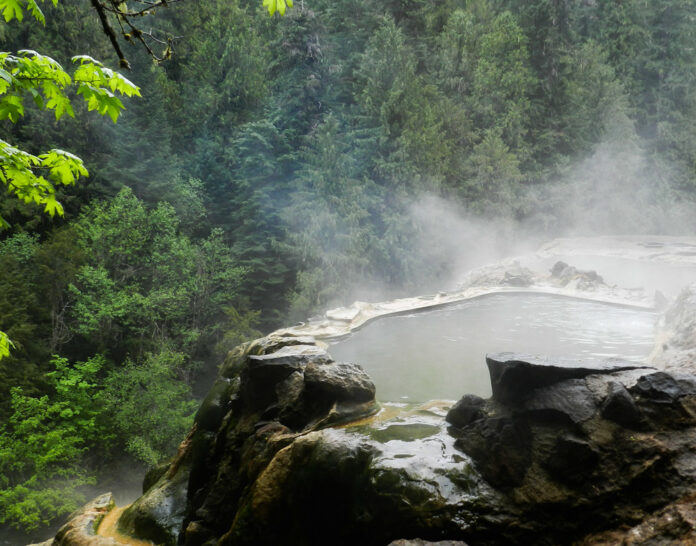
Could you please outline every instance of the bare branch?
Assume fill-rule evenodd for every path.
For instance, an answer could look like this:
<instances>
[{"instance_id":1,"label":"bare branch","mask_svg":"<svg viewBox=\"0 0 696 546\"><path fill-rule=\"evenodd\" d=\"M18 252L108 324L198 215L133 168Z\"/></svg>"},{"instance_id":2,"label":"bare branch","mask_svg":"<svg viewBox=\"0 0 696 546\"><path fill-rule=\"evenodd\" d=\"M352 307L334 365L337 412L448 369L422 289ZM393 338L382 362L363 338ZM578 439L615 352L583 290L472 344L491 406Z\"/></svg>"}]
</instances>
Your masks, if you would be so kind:
<instances>
[{"instance_id":1,"label":"bare branch","mask_svg":"<svg viewBox=\"0 0 696 546\"><path fill-rule=\"evenodd\" d=\"M92 5L98 13L102 26L104 32L108 37L113 47L119 58L119 63L121 67L130 70L130 65L122 51L115 32L108 20L105 8L105 6L98 1L100 0L91 0Z\"/></svg>"}]
</instances>

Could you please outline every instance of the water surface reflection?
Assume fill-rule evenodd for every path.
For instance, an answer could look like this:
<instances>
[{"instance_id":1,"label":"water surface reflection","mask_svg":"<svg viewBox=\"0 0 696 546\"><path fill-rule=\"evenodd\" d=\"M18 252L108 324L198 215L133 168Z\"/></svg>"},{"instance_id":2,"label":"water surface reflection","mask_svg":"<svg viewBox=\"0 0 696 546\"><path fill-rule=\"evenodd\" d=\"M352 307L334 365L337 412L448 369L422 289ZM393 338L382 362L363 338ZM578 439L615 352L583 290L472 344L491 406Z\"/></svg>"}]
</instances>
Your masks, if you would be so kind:
<instances>
[{"instance_id":1,"label":"water surface reflection","mask_svg":"<svg viewBox=\"0 0 696 546\"><path fill-rule=\"evenodd\" d=\"M349 336L333 343L328 350L336 360L360 363L377 385L377 397L383 401L399 401L420 402L437 398L457 399L467 392L489 397L490 388L485 359L485 353L511 351L553 356L584 358L620 357L642 362L652 349L657 315L652 312L544 295L514 295L508 294L487 297L460 303L444 309L383 318L375 321Z\"/></svg>"}]
</instances>

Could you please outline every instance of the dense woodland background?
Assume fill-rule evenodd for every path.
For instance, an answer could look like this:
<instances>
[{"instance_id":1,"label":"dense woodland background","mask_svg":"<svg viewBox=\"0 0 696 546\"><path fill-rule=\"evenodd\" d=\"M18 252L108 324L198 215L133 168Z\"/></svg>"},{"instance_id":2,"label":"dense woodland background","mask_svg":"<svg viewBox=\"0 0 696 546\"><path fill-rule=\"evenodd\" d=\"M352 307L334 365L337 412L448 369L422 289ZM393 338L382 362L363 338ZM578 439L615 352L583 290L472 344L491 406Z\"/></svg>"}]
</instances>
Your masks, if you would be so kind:
<instances>
[{"instance_id":1,"label":"dense woodland background","mask_svg":"<svg viewBox=\"0 0 696 546\"><path fill-rule=\"evenodd\" d=\"M0 233L0 327L17 345L10 358L0 359L0 536L40 537L95 488L112 487L116 468L146 468L174 452L226 351L243 340L358 297L372 299L444 289L482 249L507 251L524 238L545 238L574 233L625 232L694 233L696 221L696 2L689 0L300 0L283 18L269 18L257 0L208 0L179 2L156 14L157 24L178 37L171 60L159 65L137 48L125 48L134 70L127 76L142 88L143 99L130 99L118 124L80 110L74 120L57 122L51 113L29 111L21 123L0 127L1 137L30 151L58 147L81 155L92 175L78 186L60 190L66 216L53 220L11 198L0 196L0 212L13 226ZM115 66L117 62L86 0L74 0L46 10L48 23L0 24L2 50L35 49L66 63L75 53L87 53Z\"/></svg>"}]
</instances>

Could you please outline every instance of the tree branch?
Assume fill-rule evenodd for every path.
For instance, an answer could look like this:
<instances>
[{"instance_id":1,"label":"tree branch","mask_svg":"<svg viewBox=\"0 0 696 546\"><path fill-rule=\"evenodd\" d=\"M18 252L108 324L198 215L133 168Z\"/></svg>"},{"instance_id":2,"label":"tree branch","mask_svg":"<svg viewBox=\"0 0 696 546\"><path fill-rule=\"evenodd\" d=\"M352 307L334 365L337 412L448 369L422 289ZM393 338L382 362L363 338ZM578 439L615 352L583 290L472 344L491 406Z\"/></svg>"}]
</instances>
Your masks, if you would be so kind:
<instances>
[{"instance_id":1,"label":"tree branch","mask_svg":"<svg viewBox=\"0 0 696 546\"><path fill-rule=\"evenodd\" d=\"M130 70L130 65L122 51L115 32L112 27L107 18L107 15L105 11L105 7L97 0L91 0L92 5L98 13L104 33L107 35L111 42L113 47L119 58L120 67Z\"/></svg>"}]
</instances>

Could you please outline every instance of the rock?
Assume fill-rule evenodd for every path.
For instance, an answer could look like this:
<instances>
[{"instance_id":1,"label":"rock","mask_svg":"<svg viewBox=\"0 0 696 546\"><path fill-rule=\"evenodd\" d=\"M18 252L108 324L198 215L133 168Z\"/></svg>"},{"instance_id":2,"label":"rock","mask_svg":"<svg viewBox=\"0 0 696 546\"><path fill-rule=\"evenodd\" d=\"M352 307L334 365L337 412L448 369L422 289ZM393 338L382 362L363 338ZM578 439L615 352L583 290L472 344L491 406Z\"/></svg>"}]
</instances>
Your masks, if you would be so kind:
<instances>
[{"instance_id":1,"label":"rock","mask_svg":"<svg viewBox=\"0 0 696 546\"><path fill-rule=\"evenodd\" d=\"M654 308L660 311L664 310L668 307L669 303L668 299L660 290L656 290L654 294Z\"/></svg>"},{"instance_id":2,"label":"rock","mask_svg":"<svg viewBox=\"0 0 696 546\"><path fill-rule=\"evenodd\" d=\"M465 542L460 541L462 540L441 540L437 542L432 542L418 538L408 540L403 538L389 543L388 546L467 546Z\"/></svg>"},{"instance_id":3,"label":"rock","mask_svg":"<svg viewBox=\"0 0 696 546\"><path fill-rule=\"evenodd\" d=\"M554 277L561 277L564 271L565 271L569 268L568 264L562 261L557 261L551 269L550 272Z\"/></svg>"},{"instance_id":4,"label":"rock","mask_svg":"<svg viewBox=\"0 0 696 546\"><path fill-rule=\"evenodd\" d=\"M468 394L462 397L448 412L446 416L446 421L459 428L466 426L479 419L483 418L483 414L482 409L485 403L484 399L476 395Z\"/></svg>"},{"instance_id":5,"label":"rock","mask_svg":"<svg viewBox=\"0 0 696 546\"><path fill-rule=\"evenodd\" d=\"M143 480L142 488L142 492L145 493L163 477L169 469L172 463L172 459L166 459L148 469Z\"/></svg>"},{"instance_id":6,"label":"rock","mask_svg":"<svg viewBox=\"0 0 696 546\"><path fill-rule=\"evenodd\" d=\"M567 419L571 422L577 424L588 420L593 416L597 409L593 393L582 379L570 379L549 386L536 389L531 397L527 398L522 406L527 414L532 413L537 414L537 419L543 420L546 416L552 419Z\"/></svg>"},{"instance_id":7,"label":"rock","mask_svg":"<svg viewBox=\"0 0 696 546\"><path fill-rule=\"evenodd\" d=\"M248 355L261 355L273 353L286 347L301 345L306 346L315 346L315 341L313 337L309 336L297 336L277 334L271 334L271 335L248 342L240 345L231 350L228 354L220 369L220 376L224 378L230 378L238 377L241 371L246 366Z\"/></svg>"},{"instance_id":8,"label":"rock","mask_svg":"<svg viewBox=\"0 0 696 546\"><path fill-rule=\"evenodd\" d=\"M246 413L261 411L264 420L273 419L285 408L278 405L278 386L284 383L294 374L300 374L303 378L305 369L309 363L326 364L332 361L326 351L316 346L297 345L283 347L271 353L262 355L248 355L246 364L241 373L239 391L240 403Z\"/></svg>"},{"instance_id":9,"label":"rock","mask_svg":"<svg viewBox=\"0 0 696 546\"><path fill-rule=\"evenodd\" d=\"M660 544L683 545L696 544L696 499L693 494L668 505L657 512L648 516L638 525L625 529L608 531L589 536L580 542L577 546L612 546L618 544L634 546L651 546Z\"/></svg>"},{"instance_id":10,"label":"rock","mask_svg":"<svg viewBox=\"0 0 696 546\"><path fill-rule=\"evenodd\" d=\"M373 400L376 390L374 385L369 377L360 366L355 364L339 363L323 364L315 362L310 362L304 372L304 381L308 396L320 398L324 397L333 401L344 401L367 402Z\"/></svg>"},{"instance_id":11,"label":"rock","mask_svg":"<svg viewBox=\"0 0 696 546\"><path fill-rule=\"evenodd\" d=\"M507 488L521 484L532 461L532 433L526 420L509 417L488 417L474 422L457 434L456 446L473 458L476 463L476 467L486 481L495 487Z\"/></svg>"},{"instance_id":12,"label":"rock","mask_svg":"<svg viewBox=\"0 0 696 546\"><path fill-rule=\"evenodd\" d=\"M118 546L118 542L112 538L102 537L97 535L98 526L107 513L115 507L112 493L106 493L93 500L80 509L69 516L67 523L60 528L52 542L47 542L53 546Z\"/></svg>"},{"instance_id":13,"label":"rock","mask_svg":"<svg viewBox=\"0 0 696 546\"><path fill-rule=\"evenodd\" d=\"M513 268L506 270L500 284L505 286L524 287L528 287L534 284L536 277L534 273L530 270L521 266L517 263L515 263Z\"/></svg>"},{"instance_id":14,"label":"rock","mask_svg":"<svg viewBox=\"0 0 696 546\"><path fill-rule=\"evenodd\" d=\"M519 357L507 357L491 359L499 363L514 362L511 368L519 375L508 377L509 385L527 383L526 395L495 396L478 407L482 415L449 431L457 438L455 445L473 459L477 471L493 486L508 493L522 513L521 517L530 528L537 526L536 536L543 536L548 543L570 542L593 530L616 526L616 521L633 522L693 490L696 482L696 376L611 364L597 367L541 365ZM563 521L563 532L541 523L550 513L556 523ZM661 537L676 530L667 527L660 532Z\"/></svg>"},{"instance_id":15,"label":"rock","mask_svg":"<svg viewBox=\"0 0 696 546\"><path fill-rule=\"evenodd\" d=\"M571 435L566 435L558 438L548 458L543 461L544 466L556 480L565 483L576 484L589 478L600 460L599 453L589 442Z\"/></svg>"},{"instance_id":16,"label":"rock","mask_svg":"<svg viewBox=\"0 0 696 546\"><path fill-rule=\"evenodd\" d=\"M669 307L660 323L657 338L661 342L651 356L652 362L655 366L670 370L679 370L690 373L696 373L696 283L693 283L682 290L673 304Z\"/></svg>"},{"instance_id":17,"label":"rock","mask_svg":"<svg viewBox=\"0 0 696 546\"><path fill-rule=\"evenodd\" d=\"M642 376L629 390L644 417L650 421L653 428L664 428L671 429L691 426L696 412L696 405L694 400L696 393L696 377L680 373L656 372Z\"/></svg>"},{"instance_id":18,"label":"rock","mask_svg":"<svg viewBox=\"0 0 696 546\"><path fill-rule=\"evenodd\" d=\"M144 494L126 509L118 520L118 529L126 535L150 540L161 546L172 546L176 544L186 509L188 488L191 468L192 448L200 433L195 424L187 437L180 445L177 453L166 466L166 470L157 481L146 490ZM155 479L153 474L149 479Z\"/></svg>"},{"instance_id":19,"label":"rock","mask_svg":"<svg viewBox=\"0 0 696 546\"><path fill-rule=\"evenodd\" d=\"M594 374L610 374L625 370L644 368L652 369L632 362L615 359L600 361L583 361L571 359L547 358L531 355L512 353L487 354L486 360L490 374L493 398L502 403L516 403L532 396L535 389L548 386L567 379L581 378Z\"/></svg>"},{"instance_id":20,"label":"rock","mask_svg":"<svg viewBox=\"0 0 696 546\"><path fill-rule=\"evenodd\" d=\"M239 514L235 529L242 529L254 536L257 522L247 529L243 513L250 505L252 491L270 491L268 486L257 485L276 456L306 434L331 424L364 417L377 411L374 384L359 366L334 362L323 348L307 343L285 344L287 338L246 343L242 350L232 351L221 376L197 417L197 431L191 435L190 446L184 449L179 473L170 472L122 517L124 528L165 545L180 540L178 534L183 532L182 540L188 544L202 544L231 530L233 514ZM235 388L225 387L228 380ZM163 506L170 507L170 511L162 511Z\"/></svg>"},{"instance_id":21,"label":"rock","mask_svg":"<svg viewBox=\"0 0 696 546\"><path fill-rule=\"evenodd\" d=\"M604 284L603 278L595 271L591 270L585 271L577 269L562 261L557 261L550 271L552 276L560 280L563 286L575 281L579 288L586 290L596 285L600 285Z\"/></svg>"},{"instance_id":22,"label":"rock","mask_svg":"<svg viewBox=\"0 0 696 546\"><path fill-rule=\"evenodd\" d=\"M632 428L641 428L644 424L642 415L634 400L623 384L615 381L611 381L608 386L608 393L601 407L601 414L603 418L614 422L625 427Z\"/></svg>"},{"instance_id":23,"label":"rock","mask_svg":"<svg viewBox=\"0 0 696 546\"><path fill-rule=\"evenodd\" d=\"M673 402L688 393L686 393L672 375L664 372L657 372L641 377L631 391L640 398L659 403L663 402L668 404Z\"/></svg>"},{"instance_id":24,"label":"rock","mask_svg":"<svg viewBox=\"0 0 696 546\"><path fill-rule=\"evenodd\" d=\"M185 514L189 471L189 467L183 467L171 475L166 474L142 496L133 503L123 514L119 519L118 528L125 534L149 540L161 546L175 546Z\"/></svg>"},{"instance_id":25,"label":"rock","mask_svg":"<svg viewBox=\"0 0 696 546\"><path fill-rule=\"evenodd\" d=\"M224 416L230 408L230 401L233 394L238 388L239 383L238 380L234 380L223 377L219 377L215 382L200 406L194 418L195 423L203 430L207 430L213 432L217 430Z\"/></svg>"}]
</instances>

